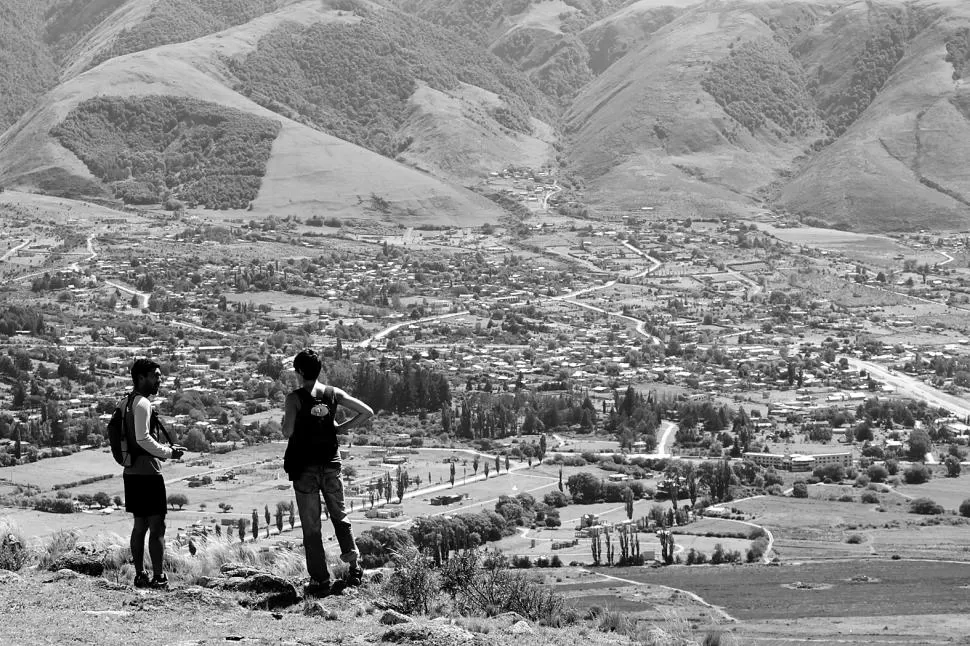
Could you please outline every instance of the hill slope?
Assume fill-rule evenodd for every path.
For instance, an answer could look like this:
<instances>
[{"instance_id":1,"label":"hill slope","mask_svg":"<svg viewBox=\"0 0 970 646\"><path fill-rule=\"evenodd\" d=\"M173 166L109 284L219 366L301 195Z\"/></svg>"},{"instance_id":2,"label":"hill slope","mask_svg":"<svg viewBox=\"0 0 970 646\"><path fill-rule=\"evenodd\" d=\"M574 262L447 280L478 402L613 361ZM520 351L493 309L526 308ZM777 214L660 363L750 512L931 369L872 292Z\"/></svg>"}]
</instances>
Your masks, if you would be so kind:
<instances>
[{"instance_id":1,"label":"hill slope","mask_svg":"<svg viewBox=\"0 0 970 646\"><path fill-rule=\"evenodd\" d=\"M600 209L624 209L644 203L668 204L673 212L738 212L765 204L845 228L864 230L922 227L964 228L970 224L966 173L961 172L967 148L966 89L955 68L965 64L970 7L956 1L876 2L763 2L743 1L667 8L670 20L609 66L581 92L564 117L573 171L585 181ZM657 17L662 2L636 2L615 15ZM606 29L610 18L589 29Z\"/></svg>"},{"instance_id":2,"label":"hill slope","mask_svg":"<svg viewBox=\"0 0 970 646\"><path fill-rule=\"evenodd\" d=\"M304 215L321 208L351 216L369 214L362 205L375 192L391 204L389 215L402 215L411 223L472 224L498 220L503 214L494 204L474 194L381 155L395 153L364 139L355 142L373 148L373 152L331 135L340 134L350 140L369 116L352 113L360 100L343 107L348 131L341 131L302 107L320 105L320 89L327 87L339 99L346 87L332 83L303 87L272 74L275 56L254 59L289 35L314 30L342 38L368 26L366 18L311 0L296 2L225 31L192 40L113 57L86 72L69 78L49 92L41 103L0 137L0 181L9 185L86 194L104 193L105 170L85 163L63 146L63 122L94 97L107 96L120 100L141 97L205 97L209 102L280 124L253 209L257 212ZM545 160L552 148L530 134L534 131L549 140L548 128L533 121L529 111L540 109L541 97L496 60L491 69L474 66L468 53L469 64L455 72L454 83L439 86L463 102L469 114L459 123L459 131L490 127L506 145L494 159L496 169L508 163ZM411 143L425 135L424 147L432 147L442 125L451 115L430 109L429 117L433 127L418 128L410 119L421 71L400 75L403 88L393 121L386 130L388 141L397 140L397 130L409 126ZM471 175L463 164L451 174L442 164L424 163L420 152L400 160L441 171L444 178L465 179ZM332 53L332 42L321 38L300 54L321 57ZM502 94L468 92L459 81L464 75L470 80L493 88ZM156 145L153 152L130 147L124 158L152 153L164 160L173 151ZM252 88L286 90L282 97L297 108L270 100ZM131 2L113 15L151 16L144 12L131 14ZM156 194L163 188L158 180L170 172L162 167L155 177ZM268 107L263 107L234 90L247 90ZM118 182L126 178L114 172L108 181ZM416 61L427 70L429 55ZM93 147L118 146L104 140ZM375 115L385 107L378 97ZM118 23L109 19L113 31L118 32ZM509 128L509 123L528 134Z\"/></svg>"}]
</instances>

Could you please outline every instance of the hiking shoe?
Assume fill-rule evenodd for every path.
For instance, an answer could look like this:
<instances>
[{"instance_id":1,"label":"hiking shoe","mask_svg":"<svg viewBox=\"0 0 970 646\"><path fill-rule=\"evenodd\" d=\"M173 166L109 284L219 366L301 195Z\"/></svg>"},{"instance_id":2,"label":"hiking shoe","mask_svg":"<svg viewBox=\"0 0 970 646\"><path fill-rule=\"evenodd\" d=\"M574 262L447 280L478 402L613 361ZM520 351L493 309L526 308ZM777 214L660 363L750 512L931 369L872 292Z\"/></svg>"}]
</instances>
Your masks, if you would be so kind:
<instances>
[{"instance_id":1,"label":"hiking shoe","mask_svg":"<svg viewBox=\"0 0 970 646\"><path fill-rule=\"evenodd\" d=\"M348 586L359 587L363 582L363 576L364 572L362 567L356 565L349 568L345 579Z\"/></svg>"},{"instance_id":2,"label":"hiking shoe","mask_svg":"<svg viewBox=\"0 0 970 646\"><path fill-rule=\"evenodd\" d=\"M341 595L348 586L348 582L344 580L340 579L333 583L330 587L330 595Z\"/></svg>"},{"instance_id":3,"label":"hiking shoe","mask_svg":"<svg viewBox=\"0 0 970 646\"><path fill-rule=\"evenodd\" d=\"M308 598L323 598L332 594L332 586L329 581L325 582L312 581L304 587L304 596Z\"/></svg>"},{"instance_id":4,"label":"hiking shoe","mask_svg":"<svg viewBox=\"0 0 970 646\"><path fill-rule=\"evenodd\" d=\"M135 588L146 588L150 587L151 583L147 575L143 572L139 572L135 576L133 584Z\"/></svg>"},{"instance_id":5,"label":"hiking shoe","mask_svg":"<svg viewBox=\"0 0 970 646\"><path fill-rule=\"evenodd\" d=\"M168 586L168 579L166 573L163 573L156 575L152 578L150 583L150 587L154 589L166 589Z\"/></svg>"}]
</instances>

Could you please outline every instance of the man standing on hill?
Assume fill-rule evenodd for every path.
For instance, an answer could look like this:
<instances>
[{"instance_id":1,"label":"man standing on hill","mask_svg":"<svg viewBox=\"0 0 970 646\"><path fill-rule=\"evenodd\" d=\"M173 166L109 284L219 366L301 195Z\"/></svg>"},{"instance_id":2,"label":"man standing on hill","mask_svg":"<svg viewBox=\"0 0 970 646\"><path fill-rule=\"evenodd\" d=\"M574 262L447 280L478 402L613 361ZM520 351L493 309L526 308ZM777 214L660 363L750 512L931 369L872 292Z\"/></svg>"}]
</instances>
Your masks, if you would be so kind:
<instances>
[{"instance_id":1,"label":"man standing on hill","mask_svg":"<svg viewBox=\"0 0 970 646\"><path fill-rule=\"evenodd\" d=\"M165 521L167 500L164 480L161 474L160 460L181 458L185 449L178 446L165 447L157 441L160 424L149 397L157 395L162 376L159 364L147 358L135 360L131 368L134 390L129 396L125 411L125 424L132 431L137 447L130 450L131 464L124 468L125 510L135 516L130 541L130 547L136 573L134 585L139 588L167 588L168 580L163 568ZM145 537L148 533L148 549L154 576L150 580L144 571Z\"/></svg>"},{"instance_id":2,"label":"man standing on hill","mask_svg":"<svg viewBox=\"0 0 970 646\"><path fill-rule=\"evenodd\" d=\"M363 571L358 561L359 553L345 509L340 457L337 435L364 422L373 415L373 410L366 404L335 387L322 384L318 380L323 365L314 350L303 350L294 358L293 367L303 384L287 396L282 427L283 436L289 438L283 466L293 484L302 527L307 569L313 581L306 592L317 597L339 592L343 585L360 585ZM346 581L335 583L332 588L322 541L321 518L321 491L341 550L341 560L350 565ZM334 414L338 405L350 409L356 415L337 425Z\"/></svg>"}]
</instances>

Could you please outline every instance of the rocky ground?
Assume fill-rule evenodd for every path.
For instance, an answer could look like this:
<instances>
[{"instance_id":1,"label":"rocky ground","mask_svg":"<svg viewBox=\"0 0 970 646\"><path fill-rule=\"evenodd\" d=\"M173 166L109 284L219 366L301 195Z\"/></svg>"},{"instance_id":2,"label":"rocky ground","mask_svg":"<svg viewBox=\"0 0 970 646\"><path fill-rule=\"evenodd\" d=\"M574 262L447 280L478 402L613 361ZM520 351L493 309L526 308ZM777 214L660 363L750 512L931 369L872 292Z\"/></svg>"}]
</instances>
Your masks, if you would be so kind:
<instances>
[{"instance_id":1,"label":"rocky ground","mask_svg":"<svg viewBox=\"0 0 970 646\"><path fill-rule=\"evenodd\" d=\"M301 583L241 564L224 564L220 573L191 586L172 581L168 590L136 590L129 581L111 581L112 574L80 573L86 570L83 559L65 560L48 570L29 567L16 572L0 570L0 644L97 644L105 646L126 646L134 642L163 646L237 643L246 644L426 644L432 646L473 645L492 646L536 644L573 645L579 640L594 646L632 643L628 638L612 633L603 633L583 623L564 628L541 627L511 612L492 618L435 617L410 617L394 610L381 600L379 584L373 581L321 599L305 598Z\"/></svg>"}]
</instances>

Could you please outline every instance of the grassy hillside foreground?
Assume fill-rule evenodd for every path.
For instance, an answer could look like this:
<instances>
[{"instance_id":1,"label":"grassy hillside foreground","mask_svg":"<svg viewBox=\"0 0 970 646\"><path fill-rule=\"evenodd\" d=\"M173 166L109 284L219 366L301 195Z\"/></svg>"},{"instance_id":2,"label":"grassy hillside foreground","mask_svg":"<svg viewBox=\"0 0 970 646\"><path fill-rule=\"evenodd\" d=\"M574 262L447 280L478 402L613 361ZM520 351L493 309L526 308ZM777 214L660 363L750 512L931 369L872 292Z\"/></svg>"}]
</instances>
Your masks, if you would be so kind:
<instances>
[{"instance_id":1,"label":"grassy hillside foreground","mask_svg":"<svg viewBox=\"0 0 970 646\"><path fill-rule=\"evenodd\" d=\"M236 642L263 644L413 643L431 645L574 644L578 638L593 646L612 644L643 644L688 645L702 642L680 615L671 614L668 620L631 625L609 610L588 611L583 617L566 605L566 597L541 581L545 577L475 562L479 557L453 558L449 565L433 570L413 552L400 555L392 567L369 573L363 586L321 599L297 598L291 603L265 610L254 604L259 595L209 584L213 580L227 581L220 569L226 563L257 568L295 584L300 596L304 585L302 551L262 550L258 545L211 538L192 551L170 544L165 559L171 582L168 590L141 590L131 587L133 572L125 538L116 535L82 540L75 534L59 533L45 546L22 551L9 547L19 536L14 525L0 517L0 528L5 539L0 550L0 604L6 612L0 629L0 643L41 644L74 642L109 646L130 644L135 635L140 643L193 644ZM97 555L106 568L101 576L90 576L59 567L58 558L79 551ZM657 601L689 613L692 602L662 591ZM383 617L388 609L399 613L397 625L389 626ZM736 643L713 632L706 643ZM331 567L338 576L343 564Z\"/></svg>"}]
</instances>

